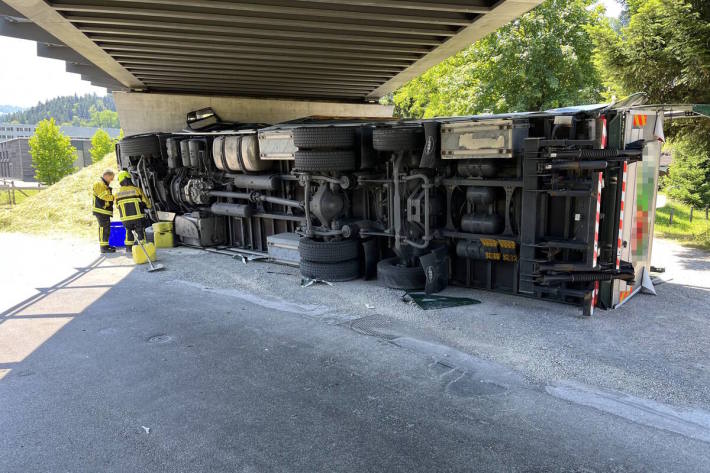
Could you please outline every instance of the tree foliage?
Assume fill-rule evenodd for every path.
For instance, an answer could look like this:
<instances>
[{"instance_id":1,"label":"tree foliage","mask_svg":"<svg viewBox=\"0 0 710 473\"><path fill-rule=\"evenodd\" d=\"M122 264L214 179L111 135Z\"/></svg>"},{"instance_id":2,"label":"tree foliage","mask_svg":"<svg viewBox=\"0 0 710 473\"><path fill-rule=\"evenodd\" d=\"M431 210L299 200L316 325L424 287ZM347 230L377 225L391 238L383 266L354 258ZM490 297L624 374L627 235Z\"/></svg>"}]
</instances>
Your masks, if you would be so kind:
<instances>
[{"instance_id":1,"label":"tree foliage","mask_svg":"<svg viewBox=\"0 0 710 473\"><path fill-rule=\"evenodd\" d=\"M91 147L90 151L93 163L95 163L103 159L106 155L114 150L115 141L111 139L108 133L101 129L98 129L91 140Z\"/></svg>"},{"instance_id":2,"label":"tree foliage","mask_svg":"<svg viewBox=\"0 0 710 473\"><path fill-rule=\"evenodd\" d=\"M707 135L704 140L706 146L698 146L698 142L703 138L689 139L685 138L679 139L673 144L673 151L674 161L669 170L669 174L664 180L664 186L667 194L671 197L696 208L703 208L710 205L710 146Z\"/></svg>"},{"instance_id":3,"label":"tree foliage","mask_svg":"<svg viewBox=\"0 0 710 473\"><path fill-rule=\"evenodd\" d=\"M648 93L650 103L710 103L710 2L697 0L626 0L622 27L616 30L606 23L590 28L596 43L595 62L605 80L606 96L620 96L639 91ZM710 177L710 120L680 120L669 124L666 134L672 143L673 161L668 178L664 182L671 197L697 207L710 205L709 181Z\"/></svg>"},{"instance_id":4,"label":"tree foliage","mask_svg":"<svg viewBox=\"0 0 710 473\"><path fill-rule=\"evenodd\" d=\"M595 0L546 0L543 4L506 26L489 35L405 85L394 94L393 100L398 114L408 117L430 117L440 115L454 115L538 110L573 104L594 103L601 99L602 81L593 62L594 44L587 27L602 23L603 10L594 7Z\"/></svg>"},{"instance_id":5,"label":"tree foliage","mask_svg":"<svg viewBox=\"0 0 710 473\"><path fill-rule=\"evenodd\" d=\"M601 72L609 93L621 96L640 91L647 93L652 103L705 103L710 101L710 22L687 0L627 0L629 23L617 32L606 22L589 28L596 43L595 63Z\"/></svg>"},{"instance_id":6,"label":"tree foliage","mask_svg":"<svg viewBox=\"0 0 710 473\"><path fill-rule=\"evenodd\" d=\"M35 170L35 178L39 181L49 185L54 184L65 176L72 173L74 169L73 164L76 158L76 150L71 144L70 138L62 134L54 119L40 121L34 134L29 141L30 153L32 157L32 164Z\"/></svg>"},{"instance_id":7,"label":"tree foliage","mask_svg":"<svg viewBox=\"0 0 710 473\"><path fill-rule=\"evenodd\" d=\"M110 94L100 98L95 94L87 94L83 96L63 96L48 100L26 110L8 114L2 117L2 121L8 122L34 124L46 119L54 118L57 123L79 126L118 127L118 121L113 99ZM109 115L116 118L107 119ZM103 113L110 110L111 114Z\"/></svg>"}]
</instances>

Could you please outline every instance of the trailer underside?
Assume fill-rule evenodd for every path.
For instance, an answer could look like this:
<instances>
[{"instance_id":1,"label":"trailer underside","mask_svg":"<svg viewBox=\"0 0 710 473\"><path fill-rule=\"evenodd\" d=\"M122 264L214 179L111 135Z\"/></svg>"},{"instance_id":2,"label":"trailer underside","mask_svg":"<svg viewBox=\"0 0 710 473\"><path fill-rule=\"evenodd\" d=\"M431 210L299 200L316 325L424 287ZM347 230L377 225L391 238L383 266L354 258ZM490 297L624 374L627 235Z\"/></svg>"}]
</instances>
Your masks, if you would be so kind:
<instances>
[{"instance_id":1,"label":"trailer underside","mask_svg":"<svg viewBox=\"0 0 710 473\"><path fill-rule=\"evenodd\" d=\"M629 286L640 275L631 258L622 259L627 243L622 237L624 189L630 165L643 160L646 143L643 138L632 142L622 138L627 128L634 127L630 112L602 106L535 113L397 121L304 119L275 126L224 124L208 110L189 116L190 130L178 133L156 133L127 137L116 147L120 168L129 170L154 203L151 219L171 215L179 242L205 247L230 247L299 264L304 277L335 282L365 277L395 288L436 292L451 284L577 304L590 316L596 306L611 307L614 295L599 298L600 292L618 290L618 280Z\"/></svg>"}]
</instances>

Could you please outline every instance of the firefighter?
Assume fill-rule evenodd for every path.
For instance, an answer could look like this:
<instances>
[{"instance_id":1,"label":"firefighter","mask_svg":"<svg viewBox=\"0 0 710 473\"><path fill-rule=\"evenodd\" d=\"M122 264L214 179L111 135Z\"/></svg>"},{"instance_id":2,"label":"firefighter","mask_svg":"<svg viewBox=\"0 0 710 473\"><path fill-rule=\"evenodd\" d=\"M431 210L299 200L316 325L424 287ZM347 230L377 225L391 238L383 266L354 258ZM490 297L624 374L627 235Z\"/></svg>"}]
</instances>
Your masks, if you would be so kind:
<instances>
[{"instance_id":1,"label":"firefighter","mask_svg":"<svg viewBox=\"0 0 710 473\"><path fill-rule=\"evenodd\" d=\"M115 196L115 201L118 208L120 218L126 229L126 235L125 239L126 253L131 253L134 242L133 230L135 230L143 242L145 242L145 220L144 208L151 208L150 202L140 188L133 185L132 177L128 171L121 171L118 175L118 179L120 187Z\"/></svg>"},{"instance_id":2,"label":"firefighter","mask_svg":"<svg viewBox=\"0 0 710 473\"><path fill-rule=\"evenodd\" d=\"M113 214L113 210L114 196L109 185L114 178L114 172L110 169L106 169L103 173L101 179L94 184L92 189L93 199L93 214L97 219L99 227L99 241L101 253L114 253L116 248L109 246L110 221Z\"/></svg>"}]
</instances>

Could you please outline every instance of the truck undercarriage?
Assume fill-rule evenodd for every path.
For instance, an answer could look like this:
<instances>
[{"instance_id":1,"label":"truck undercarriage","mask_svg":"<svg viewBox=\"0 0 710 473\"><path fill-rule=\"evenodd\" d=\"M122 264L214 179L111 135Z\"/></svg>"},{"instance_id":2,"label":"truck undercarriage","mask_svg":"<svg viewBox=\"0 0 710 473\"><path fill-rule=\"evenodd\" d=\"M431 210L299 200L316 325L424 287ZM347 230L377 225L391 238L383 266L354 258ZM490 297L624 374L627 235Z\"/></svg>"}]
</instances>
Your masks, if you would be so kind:
<instances>
[{"instance_id":1,"label":"truck undercarriage","mask_svg":"<svg viewBox=\"0 0 710 473\"><path fill-rule=\"evenodd\" d=\"M659 116L645 111L643 124L630 110L596 107L534 113L395 121L306 119L273 126L224 124L208 111L187 117L192 129L177 133L154 133L127 137L117 145L118 166L129 171L154 204L150 217L171 216L180 243L203 247L227 247L299 265L303 277L331 281L344 281L363 277L393 288L436 292L452 284L581 305L584 314L591 315L595 306L610 307L618 302L618 292L633 288L648 261L636 265L623 229L625 190L629 169L655 153L654 122ZM298 257L288 257L289 240L298 251Z\"/></svg>"}]
</instances>

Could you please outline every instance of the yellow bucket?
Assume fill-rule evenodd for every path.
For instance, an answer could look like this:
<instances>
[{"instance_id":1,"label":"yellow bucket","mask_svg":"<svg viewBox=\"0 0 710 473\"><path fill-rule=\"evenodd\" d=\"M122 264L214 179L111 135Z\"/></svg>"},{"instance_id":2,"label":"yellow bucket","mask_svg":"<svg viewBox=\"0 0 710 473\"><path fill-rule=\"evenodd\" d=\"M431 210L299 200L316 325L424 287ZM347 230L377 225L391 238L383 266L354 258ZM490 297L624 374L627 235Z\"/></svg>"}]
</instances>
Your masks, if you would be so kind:
<instances>
[{"instance_id":1,"label":"yellow bucket","mask_svg":"<svg viewBox=\"0 0 710 473\"><path fill-rule=\"evenodd\" d=\"M154 234L154 241L156 248L170 248L174 246L173 229L173 222L157 222L152 225L153 230Z\"/></svg>"},{"instance_id":2,"label":"yellow bucket","mask_svg":"<svg viewBox=\"0 0 710 473\"><path fill-rule=\"evenodd\" d=\"M146 264L148 261L145 253L138 243L136 241L132 247L132 255L133 259L136 264ZM143 246L148 254L152 262L156 260L156 249L153 243L148 242L143 244Z\"/></svg>"},{"instance_id":3,"label":"yellow bucket","mask_svg":"<svg viewBox=\"0 0 710 473\"><path fill-rule=\"evenodd\" d=\"M172 248L174 245L174 241L172 232L154 232L154 242L156 248Z\"/></svg>"},{"instance_id":4,"label":"yellow bucket","mask_svg":"<svg viewBox=\"0 0 710 473\"><path fill-rule=\"evenodd\" d=\"M152 224L152 227L155 233L162 232L172 232L173 230L173 222L172 222L160 221L162 222L157 222Z\"/></svg>"}]
</instances>

